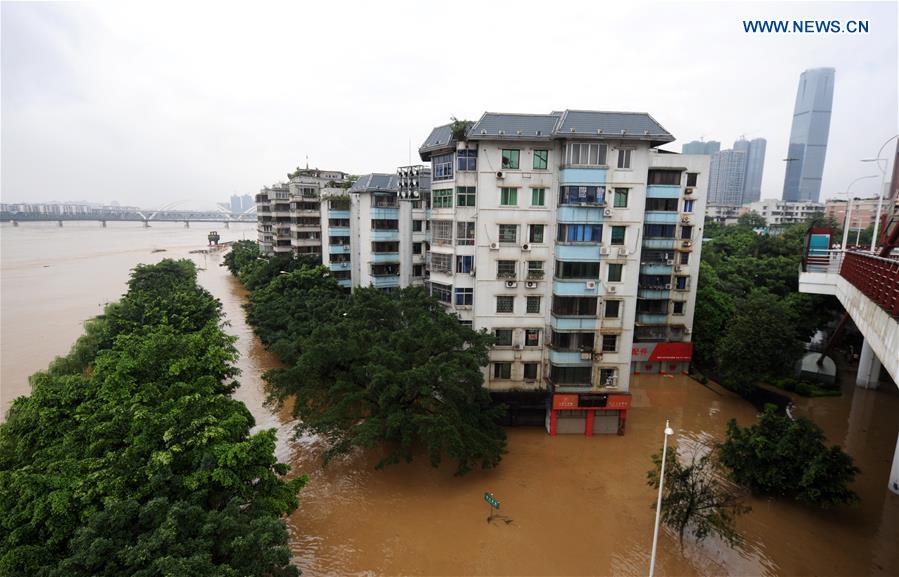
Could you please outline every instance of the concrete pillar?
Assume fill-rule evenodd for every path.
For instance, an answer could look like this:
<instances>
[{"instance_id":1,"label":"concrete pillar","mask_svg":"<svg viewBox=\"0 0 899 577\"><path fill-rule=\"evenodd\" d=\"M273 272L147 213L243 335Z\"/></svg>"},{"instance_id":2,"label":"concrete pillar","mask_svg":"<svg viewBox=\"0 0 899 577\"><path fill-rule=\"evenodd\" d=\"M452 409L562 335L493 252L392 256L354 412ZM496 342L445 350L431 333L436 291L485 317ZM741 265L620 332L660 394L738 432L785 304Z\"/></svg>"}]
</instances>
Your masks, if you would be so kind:
<instances>
[{"instance_id":1,"label":"concrete pillar","mask_svg":"<svg viewBox=\"0 0 899 577\"><path fill-rule=\"evenodd\" d=\"M149 222L148 220L144 220L143 223L145 228L149 228L150 227Z\"/></svg>"},{"instance_id":2,"label":"concrete pillar","mask_svg":"<svg viewBox=\"0 0 899 577\"><path fill-rule=\"evenodd\" d=\"M874 389L878 386L881 364L875 355L867 340L864 340L860 355L856 381L857 386Z\"/></svg>"},{"instance_id":3,"label":"concrete pillar","mask_svg":"<svg viewBox=\"0 0 899 577\"><path fill-rule=\"evenodd\" d=\"M899 437L897 437L897 444L892 463L888 487L893 493L899 494Z\"/></svg>"},{"instance_id":4,"label":"concrete pillar","mask_svg":"<svg viewBox=\"0 0 899 577\"><path fill-rule=\"evenodd\" d=\"M107 227L107 223L106 220L101 220L101 225L104 229L105 228Z\"/></svg>"},{"instance_id":5,"label":"concrete pillar","mask_svg":"<svg viewBox=\"0 0 899 577\"><path fill-rule=\"evenodd\" d=\"M230 229L230 223L229 221L225 221L224 224L224 228L226 229Z\"/></svg>"},{"instance_id":6,"label":"concrete pillar","mask_svg":"<svg viewBox=\"0 0 899 577\"><path fill-rule=\"evenodd\" d=\"M58 220L58 225L59 227L63 227L63 222L62 220Z\"/></svg>"}]
</instances>

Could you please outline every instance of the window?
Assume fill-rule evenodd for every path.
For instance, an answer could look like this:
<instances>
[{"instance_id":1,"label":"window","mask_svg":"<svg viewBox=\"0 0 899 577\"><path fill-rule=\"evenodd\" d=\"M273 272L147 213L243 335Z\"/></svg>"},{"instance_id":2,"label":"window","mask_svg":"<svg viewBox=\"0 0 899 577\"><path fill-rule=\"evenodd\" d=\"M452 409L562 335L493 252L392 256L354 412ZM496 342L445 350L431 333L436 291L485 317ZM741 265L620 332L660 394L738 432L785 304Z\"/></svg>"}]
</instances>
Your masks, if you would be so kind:
<instances>
[{"instance_id":1,"label":"window","mask_svg":"<svg viewBox=\"0 0 899 577\"><path fill-rule=\"evenodd\" d=\"M524 379L529 380L536 380L538 375L538 371L539 363L533 362L525 362L523 366L523 375Z\"/></svg>"},{"instance_id":2,"label":"window","mask_svg":"<svg viewBox=\"0 0 899 577\"><path fill-rule=\"evenodd\" d=\"M460 186L456 187L457 203L456 203L458 207L468 206L472 207L476 206L476 188L472 186Z\"/></svg>"},{"instance_id":3,"label":"window","mask_svg":"<svg viewBox=\"0 0 899 577\"><path fill-rule=\"evenodd\" d=\"M541 329L525 329L525 336L524 347L535 347L540 346L540 337Z\"/></svg>"},{"instance_id":4,"label":"window","mask_svg":"<svg viewBox=\"0 0 899 577\"><path fill-rule=\"evenodd\" d=\"M457 171L475 171L477 166L477 159L478 151L475 149L465 149L461 150L457 150Z\"/></svg>"},{"instance_id":5,"label":"window","mask_svg":"<svg viewBox=\"0 0 899 577\"><path fill-rule=\"evenodd\" d=\"M415 232L421 232L423 229L421 220L413 220L412 223L412 231Z\"/></svg>"},{"instance_id":6,"label":"window","mask_svg":"<svg viewBox=\"0 0 899 577\"><path fill-rule=\"evenodd\" d=\"M680 301L673 302L673 306L672 315L684 315L685 303Z\"/></svg>"},{"instance_id":7,"label":"window","mask_svg":"<svg viewBox=\"0 0 899 577\"><path fill-rule=\"evenodd\" d=\"M469 320L465 320L459 319L459 324L466 327L471 328L472 328L473 324L473 321Z\"/></svg>"},{"instance_id":8,"label":"window","mask_svg":"<svg viewBox=\"0 0 899 577\"><path fill-rule=\"evenodd\" d=\"M431 282L430 286L431 290L431 295L439 301L447 304L451 302L451 297L452 289L451 285L445 285Z\"/></svg>"},{"instance_id":9,"label":"window","mask_svg":"<svg viewBox=\"0 0 899 577\"><path fill-rule=\"evenodd\" d=\"M493 364L493 379L511 379L511 362L498 362Z\"/></svg>"},{"instance_id":10,"label":"window","mask_svg":"<svg viewBox=\"0 0 899 577\"><path fill-rule=\"evenodd\" d=\"M499 243L517 243L517 237L518 225L512 224L499 224Z\"/></svg>"},{"instance_id":11,"label":"window","mask_svg":"<svg viewBox=\"0 0 899 577\"><path fill-rule=\"evenodd\" d=\"M679 257L680 263L681 265L685 265L689 264L689 253L683 252L685 253L680 253L680 259Z\"/></svg>"},{"instance_id":12,"label":"window","mask_svg":"<svg viewBox=\"0 0 899 577\"><path fill-rule=\"evenodd\" d=\"M381 241L374 241L371 246L373 253L395 253L399 252L399 242Z\"/></svg>"},{"instance_id":13,"label":"window","mask_svg":"<svg viewBox=\"0 0 899 577\"><path fill-rule=\"evenodd\" d=\"M602 352L616 352L618 343L618 335L602 335Z\"/></svg>"},{"instance_id":14,"label":"window","mask_svg":"<svg viewBox=\"0 0 899 577\"><path fill-rule=\"evenodd\" d=\"M432 158L433 180L436 181L453 179L453 154L445 154L443 155L439 155Z\"/></svg>"},{"instance_id":15,"label":"window","mask_svg":"<svg viewBox=\"0 0 899 577\"><path fill-rule=\"evenodd\" d=\"M562 242L571 243L575 242L596 243L601 242L602 230L602 225L598 224L558 224L557 242Z\"/></svg>"},{"instance_id":16,"label":"window","mask_svg":"<svg viewBox=\"0 0 899 577\"><path fill-rule=\"evenodd\" d=\"M663 300L655 299L638 299L636 310L638 313L659 314L667 314L669 305L669 301L667 299Z\"/></svg>"},{"instance_id":17,"label":"window","mask_svg":"<svg viewBox=\"0 0 899 577\"><path fill-rule=\"evenodd\" d=\"M573 143L569 143L566 147L565 165L584 165L597 166L606 164L607 145L603 144Z\"/></svg>"},{"instance_id":18,"label":"window","mask_svg":"<svg viewBox=\"0 0 899 577\"><path fill-rule=\"evenodd\" d=\"M514 313L514 296L501 295L496 297L496 313Z\"/></svg>"},{"instance_id":19,"label":"window","mask_svg":"<svg viewBox=\"0 0 899 577\"><path fill-rule=\"evenodd\" d=\"M692 199L688 199L684 201L684 205L683 212L688 213L692 213L694 210L694 202L696 202Z\"/></svg>"},{"instance_id":20,"label":"window","mask_svg":"<svg viewBox=\"0 0 899 577\"><path fill-rule=\"evenodd\" d=\"M502 149L502 169L519 169L519 162L520 150L516 149Z\"/></svg>"},{"instance_id":21,"label":"window","mask_svg":"<svg viewBox=\"0 0 899 577\"><path fill-rule=\"evenodd\" d=\"M388 219L371 219L371 228L375 230L398 230L398 220Z\"/></svg>"},{"instance_id":22,"label":"window","mask_svg":"<svg viewBox=\"0 0 899 577\"><path fill-rule=\"evenodd\" d=\"M556 261L556 277L560 279L599 279L599 262L570 262Z\"/></svg>"},{"instance_id":23,"label":"window","mask_svg":"<svg viewBox=\"0 0 899 577\"><path fill-rule=\"evenodd\" d=\"M512 279L516 278L517 261L511 260L497 260L497 278Z\"/></svg>"},{"instance_id":24,"label":"window","mask_svg":"<svg viewBox=\"0 0 899 577\"><path fill-rule=\"evenodd\" d=\"M531 280L536 279L542 279L544 276L544 261L527 261L527 278Z\"/></svg>"},{"instance_id":25,"label":"window","mask_svg":"<svg viewBox=\"0 0 899 577\"><path fill-rule=\"evenodd\" d=\"M678 209L678 200L673 198L669 199L661 198L647 198L645 208L646 211L655 211L676 212Z\"/></svg>"},{"instance_id":26,"label":"window","mask_svg":"<svg viewBox=\"0 0 899 577\"><path fill-rule=\"evenodd\" d=\"M559 205L597 204L602 205L605 203L605 186L560 186Z\"/></svg>"},{"instance_id":27,"label":"window","mask_svg":"<svg viewBox=\"0 0 899 577\"><path fill-rule=\"evenodd\" d=\"M541 296L527 296L527 305L526 312L529 314L539 314L541 311Z\"/></svg>"},{"instance_id":28,"label":"window","mask_svg":"<svg viewBox=\"0 0 899 577\"><path fill-rule=\"evenodd\" d=\"M648 177L647 185L673 185L677 186L680 185L681 179L681 172L676 170L649 170Z\"/></svg>"},{"instance_id":29,"label":"window","mask_svg":"<svg viewBox=\"0 0 899 577\"><path fill-rule=\"evenodd\" d=\"M682 226L681 229L681 239L690 239L692 236L692 226Z\"/></svg>"},{"instance_id":30,"label":"window","mask_svg":"<svg viewBox=\"0 0 899 577\"><path fill-rule=\"evenodd\" d=\"M552 304L552 313L557 316L596 316L598 299L594 297L570 297L554 296Z\"/></svg>"},{"instance_id":31,"label":"window","mask_svg":"<svg viewBox=\"0 0 899 577\"><path fill-rule=\"evenodd\" d=\"M613 386L617 377L616 374L616 370L611 368L600 368L599 381L600 386Z\"/></svg>"},{"instance_id":32,"label":"window","mask_svg":"<svg viewBox=\"0 0 899 577\"><path fill-rule=\"evenodd\" d=\"M473 256L460 255L456 257L456 273L470 273L473 268Z\"/></svg>"},{"instance_id":33,"label":"window","mask_svg":"<svg viewBox=\"0 0 899 577\"><path fill-rule=\"evenodd\" d=\"M689 277L685 276L675 276L676 284L676 289L681 290L687 290L689 282L688 284Z\"/></svg>"},{"instance_id":34,"label":"window","mask_svg":"<svg viewBox=\"0 0 899 577\"><path fill-rule=\"evenodd\" d=\"M622 273L623 265L621 264L610 263L608 266L608 271L607 278L608 282L620 282L622 277Z\"/></svg>"},{"instance_id":35,"label":"window","mask_svg":"<svg viewBox=\"0 0 899 577\"><path fill-rule=\"evenodd\" d=\"M544 243L544 232L545 224L529 224L529 242L534 243Z\"/></svg>"},{"instance_id":36,"label":"window","mask_svg":"<svg viewBox=\"0 0 899 577\"><path fill-rule=\"evenodd\" d=\"M461 221L457 223L457 245L475 245L475 222L470 222Z\"/></svg>"},{"instance_id":37,"label":"window","mask_svg":"<svg viewBox=\"0 0 899 577\"><path fill-rule=\"evenodd\" d=\"M423 277L424 275L424 265L420 264L414 264L413 267L413 271L412 276L415 277Z\"/></svg>"},{"instance_id":38,"label":"window","mask_svg":"<svg viewBox=\"0 0 899 577\"><path fill-rule=\"evenodd\" d=\"M533 188L532 193L531 206L545 206L545 188Z\"/></svg>"},{"instance_id":39,"label":"window","mask_svg":"<svg viewBox=\"0 0 899 577\"><path fill-rule=\"evenodd\" d=\"M452 189L436 189L432 191L433 205L432 203L433 208L452 208L453 204L453 193Z\"/></svg>"},{"instance_id":40,"label":"window","mask_svg":"<svg viewBox=\"0 0 899 577\"><path fill-rule=\"evenodd\" d=\"M613 206L616 208L626 208L628 205L628 197L629 189L625 188L615 188L614 193L614 202Z\"/></svg>"},{"instance_id":41,"label":"window","mask_svg":"<svg viewBox=\"0 0 899 577\"><path fill-rule=\"evenodd\" d=\"M654 275L640 274L638 282L638 287L641 288L657 290L665 290L670 289L671 281L670 275Z\"/></svg>"},{"instance_id":42,"label":"window","mask_svg":"<svg viewBox=\"0 0 899 577\"><path fill-rule=\"evenodd\" d=\"M698 173L689 173L688 171L687 175L686 184L687 187L695 187L697 183L697 179Z\"/></svg>"},{"instance_id":43,"label":"window","mask_svg":"<svg viewBox=\"0 0 899 577\"><path fill-rule=\"evenodd\" d=\"M501 190L500 201L500 205L505 206L517 206L517 188L503 187Z\"/></svg>"},{"instance_id":44,"label":"window","mask_svg":"<svg viewBox=\"0 0 899 577\"><path fill-rule=\"evenodd\" d=\"M452 244L452 221L436 220L432 220L432 242L436 245Z\"/></svg>"},{"instance_id":45,"label":"window","mask_svg":"<svg viewBox=\"0 0 899 577\"><path fill-rule=\"evenodd\" d=\"M415 242L417 243L413 243L413 254L419 255L422 254L422 249L423 247L421 242Z\"/></svg>"},{"instance_id":46,"label":"window","mask_svg":"<svg viewBox=\"0 0 899 577\"><path fill-rule=\"evenodd\" d=\"M513 342L513 329L495 329L494 334L496 342L495 341L495 346L512 346Z\"/></svg>"},{"instance_id":47,"label":"window","mask_svg":"<svg viewBox=\"0 0 899 577\"><path fill-rule=\"evenodd\" d=\"M676 225L659 224L644 224L644 238L660 238L675 239Z\"/></svg>"},{"instance_id":48,"label":"window","mask_svg":"<svg viewBox=\"0 0 899 577\"><path fill-rule=\"evenodd\" d=\"M437 253L431 253L431 267L432 271L439 272L448 273L452 272L452 255Z\"/></svg>"},{"instance_id":49,"label":"window","mask_svg":"<svg viewBox=\"0 0 899 577\"><path fill-rule=\"evenodd\" d=\"M460 306L471 306L473 303L473 288L455 288L455 305Z\"/></svg>"},{"instance_id":50,"label":"window","mask_svg":"<svg viewBox=\"0 0 899 577\"><path fill-rule=\"evenodd\" d=\"M329 227L350 227L350 219L342 219L330 218L329 221Z\"/></svg>"},{"instance_id":51,"label":"window","mask_svg":"<svg viewBox=\"0 0 899 577\"><path fill-rule=\"evenodd\" d=\"M534 150L533 163L533 168L537 170L546 170L548 166L548 150L542 149Z\"/></svg>"},{"instance_id":52,"label":"window","mask_svg":"<svg viewBox=\"0 0 899 577\"><path fill-rule=\"evenodd\" d=\"M618 154L618 162L617 167L620 169L629 169L631 166L631 161L632 149L619 149Z\"/></svg>"},{"instance_id":53,"label":"window","mask_svg":"<svg viewBox=\"0 0 899 577\"><path fill-rule=\"evenodd\" d=\"M605 300L605 307L604 318L619 318L620 312L620 307L621 301L617 300Z\"/></svg>"},{"instance_id":54,"label":"window","mask_svg":"<svg viewBox=\"0 0 899 577\"><path fill-rule=\"evenodd\" d=\"M611 245L625 245L626 226L612 226L611 235Z\"/></svg>"},{"instance_id":55,"label":"window","mask_svg":"<svg viewBox=\"0 0 899 577\"><path fill-rule=\"evenodd\" d=\"M551 377L553 382L557 384L587 385L591 383L592 367L588 366L578 367L580 366L561 366L551 365Z\"/></svg>"},{"instance_id":56,"label":"window","mask_svg":"<svg viewBox=\"0 0 899 577\"><path fill-rule=\"evenodd\" d=\"M551 338L553 347L559 350L574 351L592 351L594 346L594 333L590 332L583 333L553 332Z\"/></svg>"}]
</instances>

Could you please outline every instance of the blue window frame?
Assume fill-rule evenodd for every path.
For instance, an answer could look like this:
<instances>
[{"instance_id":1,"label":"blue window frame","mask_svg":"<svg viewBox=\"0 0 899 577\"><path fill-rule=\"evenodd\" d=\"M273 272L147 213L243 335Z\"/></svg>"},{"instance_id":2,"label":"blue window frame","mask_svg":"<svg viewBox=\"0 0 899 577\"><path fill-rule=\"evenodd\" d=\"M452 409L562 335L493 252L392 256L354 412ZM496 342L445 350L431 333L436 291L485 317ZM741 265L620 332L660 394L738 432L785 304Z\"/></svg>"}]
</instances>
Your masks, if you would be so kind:
<instances>
[{"instance_id":1,"label":"blue window frame","mask_svg":"<svg viewBox=\"0 0 899 577\"><path fill-rule=\"evenodd\" d=\"M605 203L605 186L562 186L560 189L560 205L575 205L583 203L592 204L599 204L601 205Z\"/></svg>"},{"instance_id":2,"label":"blue window frame","mask_svg":"<svg viewBox=\"0 0 899 577\"><path fill-rule=\"evenodd\" d=\"M601 242L602 234L602 225L598 224L559 224L558 229L557 242L572 242L597 243Z\"/></svg>"},{"instance_id":3,"label":"blue window frame","mask_svg":"<svg viewBox=\"0 0 899 577\"><path fill-rule=\"evenodd\" d=\"M455 305L460 306L471 306L473 303L473 288L455 288Z\"/></svg>"},{"instance_id":4,"label":"blue window frame","mask_svg":"<svg viewBox=\"0 0 899 577\"><path fill-rule=\"evenodd\" d=\"M692 213L694 209L694 204L695 200L689 199L684 201L684 207L683 212L688 213Z\"/></svg>"},{"instance_id":5,"label":"blue window frame","mask_svg":"<svg viewBox=\"0 0 899 577\"><path fill-rule=\"evenodd\" d=\"M433 178L434 181L445 180L449 180L453 178L453 153L441 155L432 158Z\"/></svg>"},{"instance_id":6,"label":"blue window frame","mask_svg":"<svg viewBox=\"0 0 899 577\"><path fill-rule=\"evenodd\" d=\"M477 171L477 150L464 149L457 151L457 171Z\"/></svg>"},{"instance_id":7,"label":"blue window frame","mask_svg":"<svg viewBox=\"0 0 899 577\"><path fill-rule=\"evenodd\" d=\"M470 273L472 269L473 265L473 256L462 255L458 255L456 258L456 273Z\"/></svg>"}]
</instances>

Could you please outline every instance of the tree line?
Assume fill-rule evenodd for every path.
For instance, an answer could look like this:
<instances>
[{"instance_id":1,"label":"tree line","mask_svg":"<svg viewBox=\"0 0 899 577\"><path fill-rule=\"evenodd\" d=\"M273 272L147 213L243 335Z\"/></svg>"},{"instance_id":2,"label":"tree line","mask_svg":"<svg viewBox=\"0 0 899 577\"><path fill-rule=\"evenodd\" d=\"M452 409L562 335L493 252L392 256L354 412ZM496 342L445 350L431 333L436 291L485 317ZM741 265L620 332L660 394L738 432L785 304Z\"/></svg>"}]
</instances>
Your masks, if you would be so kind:
<instances>
[{"instance_id":1,"label":"tree line","mask_svg":"<svg viewBox=\"0 0 899 577\"><path fill-rule=\"evenodd\" d=\"M496 467L506 450L506 435L501 423L505 409L493 403L483 383L482 369L487 363L492 337L463 325L420 287L409 287L387 293L374 288L358 288L350 293L340 287L327 268L303 258L263 256L253 241L236 242L223 264L251 290L246 308L247 318L262 341L285 365L263 375L277 400L293 399L293 413L299 419L298 431L317 434L326 442L325 461L357 448L384 447L384 455L377 464L378 468L424 455L434 467L447 458L455 462L458 476L476 467Z\"/></svg>"},{"instance_id":2,"label":"tree line","mask_svg":"<svg viewBox=\"0 0 899 577\"><path fill-rule=\"evenodd\" d=\"M284 479L289 467L275 460L275 431L250 432L255 420L243 404L230 396L237 386L234 338L223 333L220 302L197 285L193 262L166 259L155 265L140 265L132 271L126 295L88 323L70 353L31 378L31 395L15 399L0 430L0 574L14 576L295 576L283 517L298 506L297 495L306 478Z\"/></svg>"}]
</instances>

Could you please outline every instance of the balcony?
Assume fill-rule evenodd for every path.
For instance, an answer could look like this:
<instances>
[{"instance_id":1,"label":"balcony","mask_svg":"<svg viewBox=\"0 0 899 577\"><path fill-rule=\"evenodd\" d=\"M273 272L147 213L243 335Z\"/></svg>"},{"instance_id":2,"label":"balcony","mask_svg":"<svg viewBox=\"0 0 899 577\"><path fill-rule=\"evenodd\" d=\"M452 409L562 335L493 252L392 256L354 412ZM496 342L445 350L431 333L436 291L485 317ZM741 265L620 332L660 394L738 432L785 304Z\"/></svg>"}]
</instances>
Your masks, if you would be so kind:
<instances>
[{"instance_id":1,"label":"balcony","mask_svg":"<svg viewBox=\"0 0 899 577\"><path fill-rule=\"evenodd\" d=\"M639 288L637 296L642 299L659 300L666 300L670 298L670 290L647 288Z\"/></svg>"},{"instance_id":2,"label":"balcony","mask_svg":"<svg viewBox=\"0 0 899 577\"><path fill-rule=\"evenodd\" d=\"M640 273L650 275L672 275L673 265L669 265L664 263L646 263L640 265Z\"/></svg>"},{"instance_id":3,"label":"balcony","mask_svg":"<svg viewBox=\"0 0 899 577\"><path fill-rule=\"evenodd\" d=\"M603 222L603 208L597 207L565 206L559 206L557 210L557 220L561 223L588 224L598 224Z\"/></svg>"},{"instance_id":4,"label":"balcony","mask_svg":"<svg viewBox=\"0 0 899 577\"><path fill-rule=\"evenodd\" d=\"M646 211L644 217L644 222L648 224L676 224L678 221L678 212L658 211Z\"/></svg>"},{"instance_id":5,"label":"balcony","mask_svg":"<svg viewBox=\"0 0 899 577\"><path fill-rule=\"evenodd\" d=\"M597 296L599 291L600 281L596 280L565 280L555 279L553 283L553 293L562 296ZM587 285L592 283L592 288Z\"/></svg>"},{"instance_id":6,"label":"balcony","mask_svg":"<svg viewBox=\"0 0 899 577\"><path fill-rule=\"evenodd\" d=\"M555 330L564 331L584 330L595 331L597 326L597 316L592 316L562 317L552 314L550 326Z\"/></svg>"},{"instance_id":7,"label":"balcony","mask_svg":"<svg viewBox=\"0 0 899 577\"><path fill-rule=\"evenodd\" d=\"M345 262L332 262L328 265L330 270L335 271L346 271L351 269L352 265L353 264L349 261Z\"/></svg>"},{"instance_id":8,"label":"balcony","mask_svg":"<svg viewBox=\"0 0 899 577\"><path fill-rule=\"evenodd\" d=\"M372 275L372 285L377 288L386 288L399 287L399 282L400 278L398 274L391 274L389 275Z\"/></svg>"},{"instance_id":9,"label":"balcony","mask_svg":"<svg viewBox=\"0 0 899 577\"><path fill-rule=\"evenodd\" d=\"M383 253L372 253L371 258L371 263L398 263L400 260L400 256L398 252L387 252Z\"/></svg>"},{"instance_id":10,"label":"balcony","mask_svg":"<svg viewBox=\"0 0 899 577\"><path fill-rule=\"evenodd\" d=\"M593 361L593 352L568 351L564 351L549 349L549 359L552 364L563 366L591 366Z\"/></svg>"},{"instance_id":11,"label":"balcony","mask_svg":"<svg viewBox=\"0 0 899 577\"><path fill-rule=\"evenodd\" d=\"M395 220L399 220L399 208L393 207L374 207L370 209L370 218L374 219Z\"/></svg>"},{"instance_id":12,"label":"balcony","mask_svg":"<svg viewBox=\"0 0 899 577\"><path fill-rule=\"evenodd\" d=\"M682 189L679 185L648 185L646 195L647 198L672 198L676 199L681 197Z\"/></svg>"},{"instance_id":13,"label":"balcony","mask_svg":"<svg viewBox=\"0 0 899 577\"><path fill-rule=\"evenodd\" d=\"M580 244L570 244L556 243L556 259L567 261L600 261L600 244L590 244L586 243Z\"/></svg>"},{"instance_id":14,"label":"balcony","mask_svg":"<svg viewBox=\"0 0 899 577\"><path fill-rule=\"evenodd\" d=\"M583 167L579 168L568 167L560 169L560 185L604 185L607 181L607 168L595 168Z\"/></svg>"},{"instance_id":15,"label":"balcony","mask_svg":"<svg viewBox=\"0 0 899 577\"><path fill-rule=\"evenodd\" d=\"M331 244L329 247L329 254L348 254L351 252L351 248L349 244L343 245L338 245Z\"/></svg>"},{"instance_id":16,"label":"balcony","mask_svg":"<svg viewBox=\"0 0 899 577\"><path fill-rule=\"evenodd\" d=\"M351 235L350 227L328 227L328 233L330 236L334 236L347 237Z\"/></svg>"},{"instance_id":17,"label":"balcony","mask_svg":"<svg viewBox=\"0 0 899 577\"><path fill-rule=\"evenodd\" d=\"M351 219L351 210L329 210L328 213L329 218L340 219Z\"/></svg>"},{"instance_id":18,"label":"balcony","mask_svg":"<svg viewBox=\"0 0 899 577\"><path fill-rule=\"evenodd\" d=\"M655 325L662 325L668 323L668 314L646 313L637 313L636 317L636 321L638 324Z\"/></svg>"},{"instance_id":19,"label":"balcony","mask_svg":"<svg viewBox=\"0 0 899 577\"><path fill-rule=\"evenodd\" d=\"M396 229L371 229L371 239L375 241L399 241L399 231Z\"/></svg>"},{"instance_id":20,"label":"balcony","mask_svg":"<svg viewBox=\"0 0 899 577\"><path fill-rule=\"evenodd\" d=\"M352 280L350 279L338 279L337 281L339 286L346 288L350 288L352 285Z\"/></svg>"},{"instance_id":21,"label":"balcony","mask_svg":"<svg viewBox=\"0 0 899 577\"><path fill-rule=\"evenodd\" d=\"M644 248L655 249L674 249L677 245L678 239L674 238L646 238L642 241L642 245Z\"/></svg>"}]
</instances>

